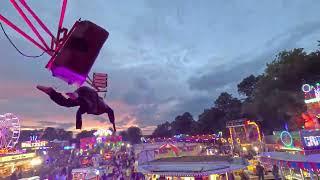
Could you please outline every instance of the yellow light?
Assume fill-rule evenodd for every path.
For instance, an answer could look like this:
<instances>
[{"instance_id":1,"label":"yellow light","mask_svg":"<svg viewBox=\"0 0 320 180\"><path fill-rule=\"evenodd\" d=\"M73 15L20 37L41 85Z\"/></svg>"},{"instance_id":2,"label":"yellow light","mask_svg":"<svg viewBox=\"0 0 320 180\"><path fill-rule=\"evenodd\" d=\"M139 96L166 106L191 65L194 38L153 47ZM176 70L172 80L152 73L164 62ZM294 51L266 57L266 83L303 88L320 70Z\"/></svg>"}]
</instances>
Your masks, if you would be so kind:
<instances>
[{"instance_id":1,"label":"yellow light","mask_svg":"<svg viewBox=\"0 0 320 180\"><path fill-rule=\"evenodd\" d=\"M25 159L32 158L36 156L36 154L34 153L25 153L27 154L23 154L13 155L0 157L0 163L2 163L10 161Z\"/></svg>"},{"instance_id":2,"label":"yellow light","mask_svg":"<svg viewBox=\"0 0 320 180\"><path fill-rule=\"evenodd\" d=\"M130 148L132 146L129 144L127 144L127 148Z\"/></svg>"},{"instance_id":3,"label":"yellow light","mask_svg":"<svg viewBox=\"0 0 320 180\"><path fill-rule=\"evenodd\" d=\"M38 158L33 158L35 159L32 159L30 163L31 163L32 166L37 166L42 164L42 159Z\"/></svg>"},{"instance_id":4,"label":"yellow light","mask_svg":"<svg viewBox=\"0 0 320 180\"><path fill-rule=\"evenodd\" d=\"M258 138L261 143L262 140L259 126L254 122L249 121L248 124L251 125L255 126L258 132Z\"/></svg>"},{"instance_id":5,"label":"yellow light","mask_svg":"<svg viewBox=\"0 0 320 180\"><path fill-rule=\"evenodd\" d=\"M256 146L253 147L253 148L255 152L258 152L259 150L260 149Z\"/></svg>"},{"instance_id":6,"label":"yellow light","mask_svg":"<svg viewBox=\"0 0 320 180\"><path fill-rule=\"evenodd\" d=\"M248 148L244 147L241 149L246 152L248 150L246 149Z\"/></svg>"},{"instance_id":7,"label":"yellow light","mask_svg":"<svg viewBox=\"0 0 320 180\"><path fill-rule=\"evenodd\" d=\"M229 143L232 144L233 144L232 130L232 128L229 128L230 138L230 139Z\"/></svg>"}]
</instances>

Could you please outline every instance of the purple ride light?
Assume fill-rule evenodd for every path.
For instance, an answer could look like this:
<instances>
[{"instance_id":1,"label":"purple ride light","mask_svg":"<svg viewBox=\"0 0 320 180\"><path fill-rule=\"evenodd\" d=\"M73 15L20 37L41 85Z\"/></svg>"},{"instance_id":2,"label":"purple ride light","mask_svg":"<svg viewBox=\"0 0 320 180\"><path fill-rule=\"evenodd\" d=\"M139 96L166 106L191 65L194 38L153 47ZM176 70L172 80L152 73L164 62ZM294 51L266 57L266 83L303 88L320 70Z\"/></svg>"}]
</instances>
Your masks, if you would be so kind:
<instances>
[{"instance_id":1,"label":"purple ride light","mask_svg":"<svg viewBox=\"0 0 320 180\"><path fill-rule=\"evenodd\" d=\"M80 86L85 82L86 78L87 75L81 75L76 73L72 71L67 68L63 67L52 67L51 69L53 76L57 77L61 79L69 84L75 84L79 86Z\"/></svg>"}]
</instances>

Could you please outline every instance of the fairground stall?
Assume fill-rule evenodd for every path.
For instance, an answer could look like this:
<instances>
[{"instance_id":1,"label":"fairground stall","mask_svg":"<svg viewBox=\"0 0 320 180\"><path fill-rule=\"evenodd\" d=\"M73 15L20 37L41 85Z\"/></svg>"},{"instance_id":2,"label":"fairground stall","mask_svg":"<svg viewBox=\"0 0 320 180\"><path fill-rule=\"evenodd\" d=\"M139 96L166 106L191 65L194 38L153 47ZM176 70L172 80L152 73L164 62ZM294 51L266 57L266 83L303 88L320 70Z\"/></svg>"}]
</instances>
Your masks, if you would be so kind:
<instances>
[{"instance_id":1,"label":"fairground stall","mask_svg":"<svg viewBox=\"0 0 320 180\"><path fill-rule=\"evenodd\" d=\"M250 151L254 152L255 153L261 152L262 148L262 136L261 131L259 126L256 122L246 119L237 119L239 120L228 121L226 125L227 129L228 127L230 138L229 136L228 141L231 145L231 146L233 153L246 154Z\"/></svg>"},{"instance_id":2,"label":"fairground stall","mask_svg":"<svg viewBox=\"0 0 320 180\"><path fill-rule=\"evenodd\" d=\"M87 167L89 168L85 168L73 169L72 172L72 180L99 180L99 176L100 172L99 170L92 167Z\"/></svg>"},{"instance_id":3,"label":"fairground stall","mask_svg":"<svg viewBox=\"0 0 320 180\"><path fill-rule=\"evenodd\" d=\"M305 93L305 102L307 106L307 111L300 116L303 120L302 126L303 124L302 130L291 132L290 133L287 129L279 133L275 133L274 137L279 140L276 142L278 149L285 150L285 152L267 152L260 154L260 160L267 166L276 165L280 167L282 177L288 179L319 179L320 165L320 134L319 127L320 108L319 104L320 100L320 84L318 83L315 85L304 84L302 87L302 91Z\"/></svg>"},{"instance_id":4,"label":"fairground stall","mask_svg":"<svg viewBox=\"0 0 320 180\"><path fill-rule=\"evenodd\" d=\"M286 152L265 152L261 154L259 156L260 161L266 166L278 165L280 171L280 175L284 179L296 179L300 180L309 179L319 179L320 167L320 154L305 155L301 154L294 154Z\"/></svg>"},{"instance_id":5,"label":"fairground stall","mask_svg":"<svg viewBox=\"0 0 320 180\"><path fill-rule=\"evenodd\" d=\"M31 152L25 152L27 151L16 149L16 145L18 142L20 134L20 123L19 119L15 115L10 113L5 114L0 116L0 177L5 177L9 176L14 172L18 171L23 173L27 173L27 172L36 170L42 162L42 159L35 154L37 153Z\"/></svg>"},{"instance_id":6,"label":"fairground stall","mask_svg":"<svg viewBox=\"0 0 320 180\"><path fill-rule=\"evenodd\" d=\"M123 146L121 145L125 142L122 142L122 137L117 135L114 135L112 131L108 130L100 129L93 134L95 136L91 137L85 138L80 139L80 148L82 151L91 150L92 150L98 146L110 147Z\"/></svg>"},{"instance_id":7,"label":"fairground stall","mask_svg":"<svg viewBox=\"0 0 320 180\"><path fill-rule=\"evenodd\" d=\"M80 139L80 149L79 153L81 164L84 166L92 166L94 162L92 158L100 159L100 163L99 161L98 164L106 164L110 161L112 156L118 154L116 153L125 152L129 152L132 147L130 143L125 143L127 142L122 141L122 137L117 135L113 134L113 131L101 129L94 132L93 137L84 138Z\"/></svg>"},{"instance_id":8,"label":"fairground stall","mask_svg":"<svg viewBox=\"0 0 320 180\"><path fill-rule=\"evenodd\" d=\"M163 138L157 137L159 138L141 138L142 145L140 145L134 149L144 149L142 148L151 149L161 149L158 147L165 145L171 145L176 146L180 148L182 148L182 146L193 146L193 147L197 146L198 150L200 147L201 151L196 155L204 154L202 155L213 155L222 154L220 153L226 154L230 152L230 145L224 137L223 139L222 132L218 132L218 134L212 134L194 135L182 134L176 135L170 138L163 137ZM194 149L196 148L185 147L188 149ZM187 152L189 151L184 151Z\"/></svg>"},{"instance_id":9,"label":"fairground stall","mask_svg":"<svg viewBox=\"0 0 320 180\"><path fill-rule=\"evenodd\" d=\"M247 164L245 160L241 158L234 158L226 156L186 156L182 157L163 158L143 163L138 165L138 171L144 174L147 179L158 179L160 178L172 180L176 179L189 180L217 180L221 178L229 179L225 177L237 176L239 170L245 169Z\"/></svg>"}]
</instances>

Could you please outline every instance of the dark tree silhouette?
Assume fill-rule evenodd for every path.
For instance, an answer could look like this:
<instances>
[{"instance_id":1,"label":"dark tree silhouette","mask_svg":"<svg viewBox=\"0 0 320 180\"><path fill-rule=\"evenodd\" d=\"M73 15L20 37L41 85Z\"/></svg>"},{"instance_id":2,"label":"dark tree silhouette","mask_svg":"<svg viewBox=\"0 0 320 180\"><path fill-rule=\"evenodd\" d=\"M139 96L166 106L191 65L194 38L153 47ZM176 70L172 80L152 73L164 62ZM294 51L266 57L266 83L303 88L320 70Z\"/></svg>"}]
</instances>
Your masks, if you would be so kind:
<instances>
[{"instance_id":1,"label":"dark tree silhouette","mask_svg":"<svg viewBox=\"0 0 320 180\"><path fill-rule=\"evenodd\" d=\"M157 127L152 134L153 137L172 137L173 134L172 131L171 123L167 122L164 123L157 126Z\"/></svg>"},{"instance_id":2,"label":"dark tree silhouette","mask_svg":"<svg viewBox=\"0 0 320 180\"><path fill-rule=\"evenodd\" d=\"M174 135L181 134L188 134L192 133L192 132L195 122L192 116L189 112L186 112L182 115L177 116L173 122L171 123L172 131Z\"/></svg>"},{"instance_id":3,"label":"dark tree silhouette","mask_svg":"<svg viewBox=\"0 0 320 180\"><path fill-rule=\"evenodd\" d=\"M127 129L128 141L132 144L136 144L141 143L142 132L140 128L138 127L130 127Z\"/></svg>"}]
</instances>

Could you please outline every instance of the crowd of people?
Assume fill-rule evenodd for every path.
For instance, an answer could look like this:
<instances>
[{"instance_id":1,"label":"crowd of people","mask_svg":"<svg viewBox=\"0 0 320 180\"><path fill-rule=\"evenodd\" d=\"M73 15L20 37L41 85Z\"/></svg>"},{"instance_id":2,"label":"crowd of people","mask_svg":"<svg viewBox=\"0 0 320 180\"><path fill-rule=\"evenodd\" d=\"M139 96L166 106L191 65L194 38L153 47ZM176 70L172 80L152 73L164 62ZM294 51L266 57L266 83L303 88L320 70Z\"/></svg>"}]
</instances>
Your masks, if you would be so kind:
<instances>
[{"instance_id":1,"label":"crowd of people","mask_svg":"<svg viewBox=\"0 0 320 180\"><path fill-rule=\"evenodd\" d=\"M132 179L134 175L135 177L136 172L135 167L135 156L133 151L128 151L130 152L124 151L119 151L113 155L110 161L111 163L107 168L107 172L102 175L101 178L103 180L112 179L121 180Z\"/></svg>"}]
</instances>

